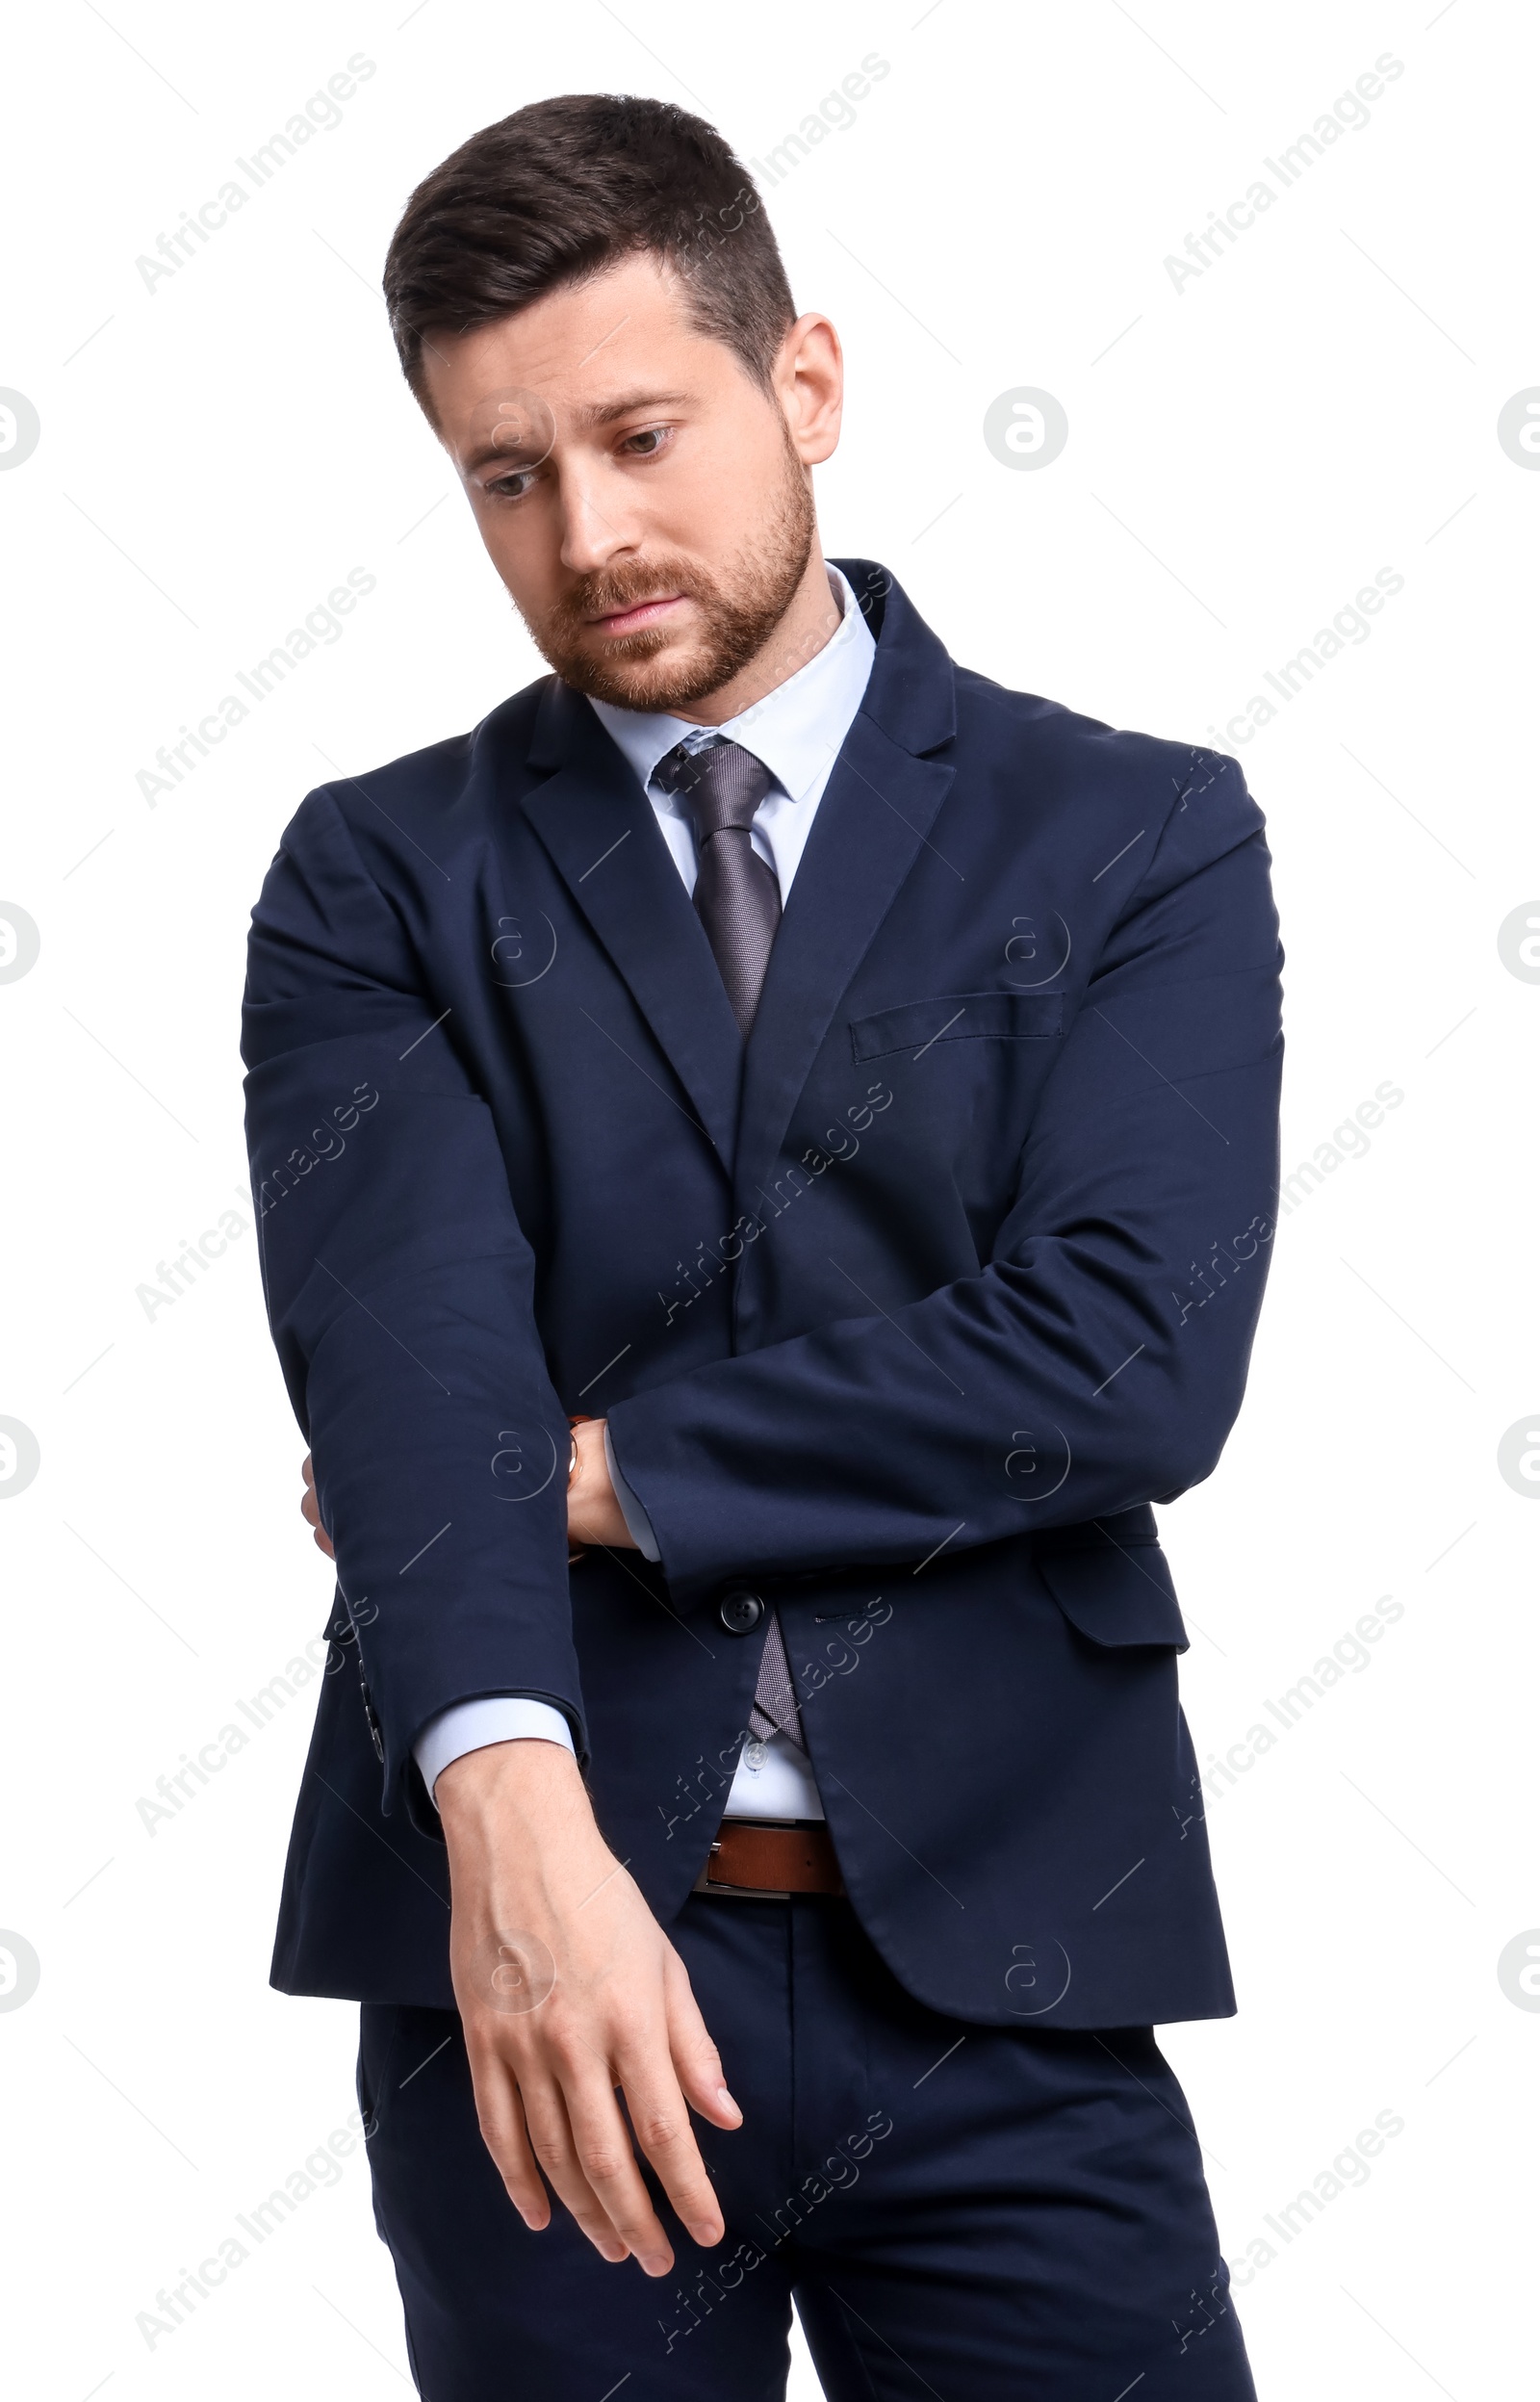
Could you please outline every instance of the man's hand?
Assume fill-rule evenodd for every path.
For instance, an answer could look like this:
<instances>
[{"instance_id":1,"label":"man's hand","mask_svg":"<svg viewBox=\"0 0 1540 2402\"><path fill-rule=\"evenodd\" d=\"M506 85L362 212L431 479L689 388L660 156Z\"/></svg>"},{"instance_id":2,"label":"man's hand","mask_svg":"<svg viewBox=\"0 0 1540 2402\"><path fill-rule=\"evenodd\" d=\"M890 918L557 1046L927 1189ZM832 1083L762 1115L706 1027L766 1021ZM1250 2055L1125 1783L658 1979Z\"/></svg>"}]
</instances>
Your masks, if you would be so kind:
<instances>
[{"instance_id":1,"label":"man's hand","mask_svg":"<svg viewBox=\"0 0 1540 2402\"><path fill-rule=\"evenodd\" d=\"M603 1419L579 1419L572 1429L578 1460L568 1489L568 1531L570 1543L618 1548L636 1548L611 1484L605 1447Z\"/></svg>"},{"instance_id":2,"label":"man's hand","mask_svg":"<svg viewBox=\"0 0 1540 2402\"><path fill-rule=\"evenodd\" d=\"M610 1548L636 1548L610 1482L604 1444L604 1421L584 1418L572 1429L578 1448L578 1470L568 1486L568 1531L570 1544L600 1545ZM300 1512L313 1530L315 1542L327 1558L335 1559L334 1547L321 1520L311 1456L307 1454L302 1465L303 1491Z\"/></svg>"},{"instance_id":3,"label":"man's hand","mask_svg":"<svg viewBox=\"0 0 1540 2402\"><path fill-rule=\"evenodd\" d=\"M706 2247L722 2241L725 2224L689 2124L688 2105L723 2130L741 2124L680 1959L599 1832L575 1759L561 1746L530 1738L488 1746L458 1757L438 1777L435 1793L448 1847L452 1897L450 1958L483 2138L526 2226L539 2231L551 2221L545 2177L603 2259L618 2262L632 2253L647 2275L662 2276L673 2267L674 2253L649 2198L632 2147L632 2134L694 2241Z\"/></svg>"}]
</instances>

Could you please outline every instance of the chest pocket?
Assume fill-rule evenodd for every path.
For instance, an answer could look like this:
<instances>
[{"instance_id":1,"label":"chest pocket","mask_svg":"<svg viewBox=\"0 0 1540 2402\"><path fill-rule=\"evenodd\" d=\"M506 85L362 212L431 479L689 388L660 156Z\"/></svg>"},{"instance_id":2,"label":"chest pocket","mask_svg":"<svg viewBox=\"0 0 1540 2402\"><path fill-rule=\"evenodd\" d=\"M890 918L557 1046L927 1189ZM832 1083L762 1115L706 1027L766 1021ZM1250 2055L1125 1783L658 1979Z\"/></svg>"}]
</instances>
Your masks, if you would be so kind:
<instances>
[{"instance_id":1,"label":"chest pocket","mask_svg":"<svg viewBox=\"0 0 1540 2402\"><path fill-rule=\"evenodd\" d=\"M993 992L946 995L904 1004L850 1023L853 1057L858 1064L887 1053L912 1050L917 1053L943 1043L983 1040L1045 1040L1063 1033L1063 994Z\"/></svg>"}]
</instances>

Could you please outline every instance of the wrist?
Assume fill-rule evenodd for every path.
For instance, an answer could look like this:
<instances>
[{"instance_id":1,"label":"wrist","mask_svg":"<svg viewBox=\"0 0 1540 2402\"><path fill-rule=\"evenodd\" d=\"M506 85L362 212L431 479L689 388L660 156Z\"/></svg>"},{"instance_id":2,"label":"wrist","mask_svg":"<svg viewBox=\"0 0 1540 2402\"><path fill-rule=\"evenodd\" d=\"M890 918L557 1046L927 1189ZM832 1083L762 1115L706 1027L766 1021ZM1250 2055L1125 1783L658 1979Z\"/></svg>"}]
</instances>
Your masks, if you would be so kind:
<instances>
[{"instance_id":1,"label":"wrist","mask_svg":"<svg viewBox=\"0 0 1540 2402\"><path fill-rule=\"evenodd\" d=\"M576 1809L588 1810L587 1795L574 1754L560 1743L530 1736L484 1743L458 1755L439 1772L433 1795L448 1835L490 1819L503 1824L571 1816Z\"/></svg>"},{"instance_id":2,"label":"wrist","mask_svg":"<svg viewBox=\"0 0 1540 2402\"><path fill-rule=\"evenodd\" d=\"M527 1924L531 1917L553 1915L569 1880L604 1874L611 1861L575 1757L563 1745L536 1739L517 1739L482 1746L450 1762L438 1776L434 1794L448 1851L452 1892L457 1908L477 1897L491 1917Z\"/></svg>"}]
</instances>

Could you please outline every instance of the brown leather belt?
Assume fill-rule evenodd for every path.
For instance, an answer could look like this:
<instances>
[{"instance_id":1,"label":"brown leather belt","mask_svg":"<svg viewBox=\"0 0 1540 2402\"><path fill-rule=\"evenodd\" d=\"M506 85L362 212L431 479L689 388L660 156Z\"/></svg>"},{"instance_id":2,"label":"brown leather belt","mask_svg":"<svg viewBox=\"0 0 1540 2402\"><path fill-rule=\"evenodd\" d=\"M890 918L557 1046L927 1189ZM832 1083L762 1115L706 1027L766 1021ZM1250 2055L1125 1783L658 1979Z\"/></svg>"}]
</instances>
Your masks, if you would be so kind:
<instances>
[{"instance_id":1,"label":"brown leather belt","mask_svg":"<svg viewBox=\"0 0 1540 2402\"><path fill-rule=\"evenodd\" d=\"M783 1898L802 1894L843 1896L845 1888L831 1837L822 1821L774 1822L724 1819L694 1890L699 1893L754 1895L763 1898Z\"/></svg>"}]
</instances>

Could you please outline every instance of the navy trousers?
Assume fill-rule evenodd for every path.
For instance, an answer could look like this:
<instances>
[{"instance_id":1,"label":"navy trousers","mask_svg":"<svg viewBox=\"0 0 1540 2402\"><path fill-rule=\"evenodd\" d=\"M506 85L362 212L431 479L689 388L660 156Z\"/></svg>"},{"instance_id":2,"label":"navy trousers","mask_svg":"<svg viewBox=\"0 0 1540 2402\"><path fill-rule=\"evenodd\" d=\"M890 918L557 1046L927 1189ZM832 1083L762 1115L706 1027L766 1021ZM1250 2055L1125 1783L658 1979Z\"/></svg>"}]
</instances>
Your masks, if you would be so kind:
<instances>
[{"instance_id":1,"label":"navy trousers","mask_svg":"<svg viewBox=\"0 0 1540 2402\"><path fill-rule=\"evenodd\" d=\"M676 2272L661 2282L599 2258L557 2204L551 2227L532 2234L514 2212L478 2134L465 2048L454 2013L388 2004L364 2004L359 2077L378 2229L397 2265L414 2376L431 2402L777 2402L784 2393L793 2296L829 2402L1256 2402L1185 2099L1147 2027L1077 2032L981 2027L944 2017L908 1997L872 1950L846 1901L813 1897L778 1901L692 1897L672 1930L745 2121L733 2133L696 2124L728 2231L710 2253L694 2246L647 2177L677 2255Z\"/></svg>"}]
</instances>

